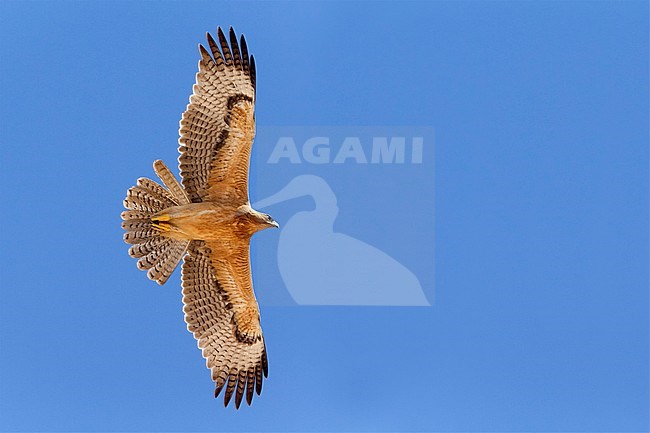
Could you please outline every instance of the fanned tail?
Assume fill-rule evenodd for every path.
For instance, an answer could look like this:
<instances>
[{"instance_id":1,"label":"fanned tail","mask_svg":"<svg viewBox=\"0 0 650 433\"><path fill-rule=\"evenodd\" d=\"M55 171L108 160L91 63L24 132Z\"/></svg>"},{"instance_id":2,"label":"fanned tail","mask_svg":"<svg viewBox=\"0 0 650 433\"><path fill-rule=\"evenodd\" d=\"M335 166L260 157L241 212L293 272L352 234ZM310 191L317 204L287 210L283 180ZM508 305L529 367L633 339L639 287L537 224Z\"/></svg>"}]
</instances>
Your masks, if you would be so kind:
<instances>
[{"instance_id":1,"label":"fanned tail","mask_svg":"<svg viewBox=\"0 0 650 433\"><path fill-rule=\"evenodd\" d=\"M158 160L154 162L154 170L166 186L163 186L152 180L145 178L139 178L136 185L130 188L124 201L124 207L128 210L121 212L122 227L125 231L124 240L127 244L131 244L129 251L130 256L139 259L137 265L139 269L148 271L147 276L161 285L166 282L185 254L190 241L172 239L161 235L160 231L154 228L151 218L154 214L171 207L190 203L181 185L162 161Z\"/></svg>"}]
</instances>

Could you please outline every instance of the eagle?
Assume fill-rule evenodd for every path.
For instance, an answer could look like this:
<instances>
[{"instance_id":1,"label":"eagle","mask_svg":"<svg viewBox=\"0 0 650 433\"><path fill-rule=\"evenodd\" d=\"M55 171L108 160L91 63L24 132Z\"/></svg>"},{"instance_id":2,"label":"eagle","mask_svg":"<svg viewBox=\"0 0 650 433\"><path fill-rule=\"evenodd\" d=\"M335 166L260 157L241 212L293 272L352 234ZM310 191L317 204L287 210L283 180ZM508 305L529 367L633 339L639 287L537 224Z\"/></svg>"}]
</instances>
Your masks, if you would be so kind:
<instances>
[{"instance_id":1,"label":"eagle","mask_svg":"<svg viewBox=\"0 0 650 433\"><path fill-rule=\"evenodd\" d=\"M235 407L239 409L244 395L249 406L255 393L261 394L263 378L268 377L268 363L265 342L261 327L259 308L253 287L250 260L250 241L253 234L263 229L279 226L272 217L251 208L248 193L248 172L255 127L256 74L254 58L250 54L243 34L239 39L231 26L227 37L219 26L216 40L207 32L208 51L203 45L199 45L200 59L193 92L180 122L179 155L180 183L168 167L159 159L152 165L162 184L147 178L139 178L136 185L130 188L123 203L126 210L121 213L124 241L130 245L129 255L137 259L138 269L147 270L147 276L162 286L182 260L182 286L184 318L188 329L194 336L215 382L215 399L225 387L224 406L228 406L234 394Z\"/></svg>"}]
</instances>

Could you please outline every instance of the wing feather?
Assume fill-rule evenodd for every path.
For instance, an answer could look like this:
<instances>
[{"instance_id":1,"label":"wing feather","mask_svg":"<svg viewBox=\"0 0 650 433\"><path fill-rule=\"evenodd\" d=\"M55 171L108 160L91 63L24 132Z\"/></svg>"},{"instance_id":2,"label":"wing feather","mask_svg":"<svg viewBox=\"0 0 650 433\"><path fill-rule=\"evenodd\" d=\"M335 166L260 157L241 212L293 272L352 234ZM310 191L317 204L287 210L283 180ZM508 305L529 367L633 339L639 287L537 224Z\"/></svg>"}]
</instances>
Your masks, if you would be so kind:
<instances>
[{"instance_id":1,"label":"wing feather","mask_svg":"<svg viewBox=\"0 0 650 433\"><path fill-rule=\"evenodd\" d=\"M241 53L242 65L244 71L249 71L250 65L249 55L247 46L246 41L243 35L241 35L240 40Z\"/></svg>"},{"instance_id":2,"label":"wing feather","mask_svg":"<svg viewBox=\"0 0 650 433\"><path fill-rule=\"evenodd\" d=\"M235 398L235 406L237 410L240 407L243 395L244 395L245 388L247 380L247 372L243 370L240 370L238 376L236 393Z\"/></svg>"},{"instance_id":3,"label":"wing feather","mask_svg":"<svg viewBox=\"0 0 650 433\"><path fill-rule=\"evenodd\" d=\"M262 374L262 370L260 366L258 364L255 368L255 390L258 396L261 394L263 382Z\"/></svg>"},{"instance_id":4,"label":"wing feather","mask_svg":"<svg viewBox=\"0 0 650 433\"><path fill-rule=\"evenodd\" d=\"M248 369L247 375L246 386L246 400L248 405L250 406L252 402L253 395L254 389L254 377L255 367L253 367Z\"/></svg>"},{"instance_id":5,"label":"wing feather","mask_svg":"<svg viewBox=\"0 0 650 433\"><path fill-rule=\"evenodd\" d=\"M226 388L226 392L224 398L224 406L226 406L227 407L230 401L236 386L237 378L237 370L233 368L233 370L232 368L228 377L228 382Z\"/></svg>"},{"instance_id":6,"label":"wing feather","mask_svg":"<svg viewBox=\"0 0 650 433\"><path fill-rule=\"evenodd\" d=\"M252 54L250 57L250 77L254 91L256 90L256 68L255 64L254 57Z\"/></svg>"},{"instance_id":7,"label":"wing feather","mask_svg":"<svg viewBox=\"0 0 650 433\"><path fill-rule=\"evenodd\" d=\"M259 322L259 315L256 301L254 307L256 316L252 324L243 320L250 315L241 315L243 303L236 294L227 292L226 286L231 285L233 281L240 281L240 277L231 273L237 272L238 266L230 267L224 271L215 269L209 248L204 241L192 241L185 256L182 271L183 298L185 318L189 331L193 333L215 383L215 398L225 388L224 403L227 407L234 394L236 408L240 405L247 386L250 382L250 372L267 371L266 350ZM261 389L261 373L255 376L255 386L259 396ZM253 398L246 393L246 400L249 405ZM250 334L260 338L246 338Z\"/></svg>"},{"instance_id":8,"label":"wing feather","mask_svg":"<svg viewBox=\"0 0 650 433\"><path fill-rule=\"evenodd\" d=\"M242 61L240 51L238 44L238 40L233 28L230 26L229 33L230 43L232 50L233 58L234 62L234 66L239 69L242 69Z\"/></svg>"},{"instance_id":9,"label":"wing feather","mask_svg":"<svg viewBox=\"0 0 650 433\"><path fill-rule=\"evenodd\" d=\"M232 65L232 55L229 47L228 42L221 28L219 26L218 29L218 37L221 47L225 61L228 66Z\"/></svg>"},{"instance_id":10,"label":"wing feather","mask_svg":"<svg viewBox=\"0 0 650 433\"><path fill-rule=\"evenodd\" d=\"M189 104L180 121L179 164L183 187L192 202L208 201L224 194L230 194L234 199L242 204L248 200L248 169L251 147L255 132L254 112L255 92L255 67L242 34L240 48L235 32L230 27L229 36L230 42L222 30L218 28L217 41L208 33L207 40L210 52L201 45L199 67Z\"/></svg>"},{"instance_id":11,"label":"wing feather","mask_svg":"<svg viewBox=\"0 0 650 433\"><path fill-rule=\"evenodd\" d=\"M206 33L208 44L214 57L216 65L219 67L223 67L224 60L220 50L217 44L214 39L210 33Z\"/></svg>"}]
</instances>

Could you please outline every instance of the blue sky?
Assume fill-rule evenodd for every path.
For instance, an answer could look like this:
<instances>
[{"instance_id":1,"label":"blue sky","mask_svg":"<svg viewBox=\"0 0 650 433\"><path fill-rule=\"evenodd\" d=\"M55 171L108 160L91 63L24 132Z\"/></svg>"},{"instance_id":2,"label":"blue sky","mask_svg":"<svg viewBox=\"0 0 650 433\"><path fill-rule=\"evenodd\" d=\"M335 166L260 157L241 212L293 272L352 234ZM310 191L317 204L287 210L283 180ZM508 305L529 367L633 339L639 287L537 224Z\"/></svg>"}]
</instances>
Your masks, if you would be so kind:
<instances>
[{"instance_id":1,"label":"blue sky","mask_svg":"<svg viewBox=\"0 0 650 433\"><path fill-rule=\"evenodd\" d=\"M540 431L647 431L649 426L648 217L648 3L643 1L491 1L408 3L356 2L0 2L0 112L2 223L0 330L0 429L7 431L324 431ZM418 276L432 307L297 306L286 293L275 256L280 230L256 235L253 257L257 291L279 294L261 310L270 361L270 376L259 399L237 412L212 399L213 384L183 320L178 272L163 288L149 282L125 251L119 217L123 195L139 176L152 176L151 162L159 157L174 166L179 120L191 90L198 59L197 44L219 24L245 33L258 65L257 119L260 138L281 127L432 127L436 145L428 142L421 166L356 164L318 166L267 164L274 141L255 143L251 191L255 201L275 192L294 175L310 173L325 177L338 198L339 213L334 229L384 250ZM311 203L303 197L268 208L281 224Z\"/></svg>"}]
</instances>

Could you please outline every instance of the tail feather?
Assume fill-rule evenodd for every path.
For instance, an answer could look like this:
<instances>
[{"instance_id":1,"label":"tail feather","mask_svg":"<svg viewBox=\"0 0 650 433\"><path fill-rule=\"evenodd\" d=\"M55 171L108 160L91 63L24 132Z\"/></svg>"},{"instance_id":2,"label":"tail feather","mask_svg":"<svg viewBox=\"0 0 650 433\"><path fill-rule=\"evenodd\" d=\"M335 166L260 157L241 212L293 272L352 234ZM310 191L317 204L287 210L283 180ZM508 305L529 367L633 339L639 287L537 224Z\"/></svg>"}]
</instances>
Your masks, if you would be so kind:
<instances>
[{"instance_id":1,"label":"tail feather","mask_svg":"<svg viewBox=\"0 0 650 433\"><path fill-rule=\"evenodd\" d=\"M154 170L158 176L162 181L173 196L179 200L179 204L189 204L190 201L183 188L173 174L161 159L154 162Z\"/></svg>"},{"instance_id":2,"label":"tail feather","mask_svg":"<svg viewBox=\"0 0 650 433\"><path fill-rule=\"evenodd\" d=\"M125 231L124 240L127 244L131 244L128 255L139 259L136 266L142 270L147 270L148 277L162 285L166 282L186 252L189 241L173 239L164 236L160 231L152 226L152 216L170 207L190 203L182 187L171 172L162 161L156 161L153 168L166 186L163 186L148 178L141 178L137 180L137 185L130 188L124 201L124 205L127 210L121 213L122 227Z\"/></svg>"},{"instance_id":3,"label":"tail feather","mask_svg":"<svg viewBox=\"0 0 650 433\"><path fill-rule=\"evenodd\" d=\"M141 270L147 270L155 266L159 259L169 253L170 245L173 241L170 239L166 239L165 242L159 245L154 249L144 256L139 259L137 263L137 267Z\"/></svg>"},{"instance_id":4,"label":"tail feather","mask_svg":"<svg viewBox=\"0 0 650 433\"><path fill-rule=\"evenodd\" d=\"M150 218L151 213L150 212L134 210L132 210L122 211L121 216L122 220L126 221L127 220L146 219Z\"/></svg>"},{"instance_id":5,"label":"tail feather","mask_svg":"<svg viewBox=\"0 0 650 433\"><path fill-rule=\"evenodd\" d=\"M122 228L128 231L137 231L135 230L150 228L151 226L151 221L149 218L143 219L132 219L126 220L122 222Z\"/></svg>"},{"instance_id":6,"label":"tail feather","mask_svg":"<svg viewBox=\"0 0 650 433\"><path fill-rule=\"evenodd\" d=\"M136 244L131 246L128 251L130 256L136 258L140 258L145 256L154 250L168 241L168 239L160 236L158 236L147 240L142 243Z\"/></svg>"},{"instance_id":7,"label":"tail feather","mask_svg":"<svg viewBox=\"0 0 650 433\"><path fill-rule=\"evenodd\" d=\"M154 237L159 236L159 232L150 227L145 229L140 229L133 231L129 231L124 234L124 241L128 244L136 244L144 242Z\"/></svg>"},{"instance_id":8,"label":"tail feather","mask_svg":"<svg viewBox=\"0 0 650 433\"><path fill-rule=\"evenodd\" d=\"M145 178L138 178L137 186L142 188L148 191L150 195L155 197L162 201L165 201L176 205L180 204L178 200L171 193L171 192L151 179Z\"/></svg>"},{"instance_id":9,"label":"tail feather","mask_svg":"<svg viewBox=\"0 0 650 433\"><path fill-rule=\"evenodd\" d=\"M187 250L190 241L174 241L170 246L167 253L152 267L148 270L147 275L150 279L157 281L160 285L164 284L177 266Z\"/></svg>"},{"instance_id":10,"label":"tail feather","mask_svg":"<svg viewBox=\"0 0 650 433\"><path fill-rule=\"evenodd\" d=\"M135 186L128 189L127 196L125 199L125 207L132 210L140 210L154 213L160 210L176 205L175 202L158 197L153 193L151 191L140 186Z\"/></svg>"}]
</instances>

